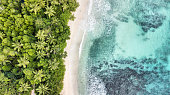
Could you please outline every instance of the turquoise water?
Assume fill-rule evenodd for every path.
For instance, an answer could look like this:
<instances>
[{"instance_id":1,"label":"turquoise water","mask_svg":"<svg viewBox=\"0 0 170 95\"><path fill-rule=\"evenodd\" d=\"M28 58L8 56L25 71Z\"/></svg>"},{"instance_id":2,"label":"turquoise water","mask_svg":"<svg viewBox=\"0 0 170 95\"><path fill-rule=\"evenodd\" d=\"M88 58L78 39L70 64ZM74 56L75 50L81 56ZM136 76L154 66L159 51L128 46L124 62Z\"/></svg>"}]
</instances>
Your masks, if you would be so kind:
<instances>
[{"instance_id":1,"label":"turquoise water","mask_svg":"<svg viewBox=\"0 0 170 95\"><path fill-rule=\"evenodd\" d=\"M80 57L79 74L79 94L82 95L170 95L170 0L91 0L91 6L88 18L87 29L85 34Z\"/></svg>"}]
</instances>

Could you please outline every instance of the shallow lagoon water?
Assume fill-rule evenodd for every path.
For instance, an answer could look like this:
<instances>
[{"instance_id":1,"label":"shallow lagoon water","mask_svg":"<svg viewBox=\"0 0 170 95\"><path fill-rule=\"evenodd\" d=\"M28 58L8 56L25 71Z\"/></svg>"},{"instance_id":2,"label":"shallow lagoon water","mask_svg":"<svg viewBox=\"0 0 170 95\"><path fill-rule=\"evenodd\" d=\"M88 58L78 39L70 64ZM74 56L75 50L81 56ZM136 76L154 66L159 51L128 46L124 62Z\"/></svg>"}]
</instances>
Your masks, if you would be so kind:
<instances>
[{"instance_id":1,"label":"shallow lagoon water","mask_svg":"<svg viewBox=\"0 0 170 95\"><path fill-rule=\"evenodd\" d=\"M79 74L79 94L82 95L170 95L170 0L93 0L91 6L88 19L88 27L85 29L88 29L85 34L80 57Z\"/></svg>"}]
</instances>

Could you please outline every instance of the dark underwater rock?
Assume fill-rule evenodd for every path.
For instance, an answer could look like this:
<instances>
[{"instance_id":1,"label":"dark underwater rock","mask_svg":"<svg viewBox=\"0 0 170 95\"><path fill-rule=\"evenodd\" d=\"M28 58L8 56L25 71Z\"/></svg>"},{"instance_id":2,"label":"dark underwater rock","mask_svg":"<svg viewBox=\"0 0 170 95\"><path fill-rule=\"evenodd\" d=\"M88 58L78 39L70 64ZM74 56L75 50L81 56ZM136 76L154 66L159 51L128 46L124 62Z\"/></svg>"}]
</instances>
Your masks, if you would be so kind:
<instances>
[{"instance_id":1,"label":"dark underwater rock","mask_svg":"<svg viewBox=\"0 0 170 95\"><path fill-rule=\"evenodd\" d=\"M141 26L142 30L145 32L147 32L152 28L156 29L160 27L161 26L162 26L164 19L165 21L166 16L158 14L153 14L155 15L144 15L141 17L142 19L139 18L139 20L137 20L134 22ZM154 32L153 30L152 32Z\"/></svg>"}]
</instances>

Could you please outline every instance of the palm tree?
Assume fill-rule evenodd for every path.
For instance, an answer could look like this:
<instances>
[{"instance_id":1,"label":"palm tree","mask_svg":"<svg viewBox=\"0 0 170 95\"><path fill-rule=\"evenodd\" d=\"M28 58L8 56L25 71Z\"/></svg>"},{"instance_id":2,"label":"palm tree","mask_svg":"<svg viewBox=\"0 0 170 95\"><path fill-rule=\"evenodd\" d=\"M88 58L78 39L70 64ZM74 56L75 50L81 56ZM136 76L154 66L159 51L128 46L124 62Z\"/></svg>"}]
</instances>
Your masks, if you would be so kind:
<instances>
[{"instance_id":1,"label":"palm tree","mask_svg":"<svg viewBox=\"0 0 170 95\"><path fill-rule=\"evenodd\" d=\"M0 54L0 65L3 64L5 65L7 62L10 62L7 57L6 55Z\"/></svg>"},{"instance_id":2,"label":"palm tree","mask_svg":"<svg viewBox=\"0 0 170 95\"><path fill-rule=\"evenodd\" d=\"M0 33L0 37L2 40L5 36L5 34L4 33Z\"/></svg>"},{"instance_id":3,"label":"palm tree","mask_svg":"<svg viewBox=\"0 0 170 95\"><path fill-rule=\"evenodd\" d=\"M59 0L59 3L62 4L66 1L63 0Z\"/></svg>"},{"instance_id":4,"label":"palm tree","mask_svg":"<svg viewBox=\"0 0 170 95\"><path fill-rule=\"evenodd\" d=\"M59 5L60 3L56 0L52 0L51 3L53 5Z\"/></svg>"},{"instance_id":5,"label":"palm tree","mask_svg":"<svg viewBox=\"0 0 170 95\"><path fill-rule=\"evenodd\" d=\"M44 28L44 32L46 36L51 33L51 28L49 27L45 29Z\"/></svg>"},{"instance_id":6,"label":"palm tree","mask_svg":"<svg viewBox=\"0 0 170 95\"><path fill-rule=\"evenodd\" d=\"M48 35L46 35L44 30L39 30L35 37L36 37L41 40L44 41L46 36Z\"/></svg>"},{"instance_id":7,"label":"palm tree","mask_svg":"<svg viewBox=\"0 0 170 95\"><path fill-rule=\"evenodd\" d=\"M42 58L44 58L47 54L44 52L46 51L40 50L38 51L37 52L37 59Z\"/></svg>"},{"instance_id":8,"label":"palm tree","mask_svg":"<svg viewBox=\"0 0 170 95\"><path fill-rule=\"evenodd\" d=\"M41 28L44 26L44 22L42 18L38 18L40 19L36 19L35 23L36 25L36 27Z\"/></svg>"},{"instance_id":9,"label":"palm tree","mask_svg":"<svg viewBox=\"0 0 170 95\"><path fill-rule=\"evenodd\" d=\"M18 66L21 67L23 66L25 69L26 67L29 63L29 62L24 56L22 59L22 57L17 61L19 62Z\"/></svg>"},{"instance_id":10,"label":"palm tree","mask_svg":"<svg viewBox=\"0 0 170 95\"><path fill-rule=\"evenodd\" d=\"M38 71L35 71L34 74L35 74L34 77L35 81L37 81L41 82L43 77L45 76L43 73L42 69Z\"/></svg>"},{"instance_id":11,"label":"palm tree","mask_svg":"<svg viewBox=\"0 0 170 95\"><path fill-rule=\"evenodd\" d=\"M4 73L0 72L0 82L2 82L6 84L7 83L9 82L7 81L11 81L6 77L5 77Z\"/></svg>"},{"instance_id":12,"label":"palm tree","mask_svg":"<svg viewBox=\"0 0 170 95\"><path fill-rule=\"evenodd\" d=\"M58 68L58 64L59 64L56 59L54 59L51 65L51 69L54 70L56 70Z\"/></svg>"},{"instance_id":13,"label":"palm tree","mask_svg":"<svg viewBox=\"0 0 170 95\"><path fill-rule=\"evenodd\" d=\"M36 41L36 45L37 49L42 50L46 48L44 47L48 44L47 43L42 41L38 41L37 43Z\"/></svg>"},{"instance_id":14,"label":"palm tree","mask_svg":"<svg viewBox=\"0 0 170 95\"><path fill-rule=\"evenodd\" d=\"M52 59L54 60L49 60L48 63L49 63L49 67L47 68L51 68L49 69L54 70L58 68L58 64L59 64L56 59Z\"/></svg>"},{"instance_id":15,"label":"palm tree","mask_svg":"<svg viewBox=\"0 0 170 95\"><path fill-rule=\"evenodd\" d=\"M48 50L49 52L51 50L51 46L48 44L45 49L48 54Z\"/></svg>"},{"instance_id":16,"label":"palm tree","mask_svg":"<svg viewBox=\"0 0 170 95\"><path fill-rule=\"evenodd\" d=\"M7 89L6 89L3 95L12 95L12 92Z\"/></svg>"},{"instance_id":17,"label":"palm tree","mask_svg":"<svg viewBox=\"0 0 170 95\"><path fill-rule=\"evenodd\" d=\"M42 8L46 7L45 6L45 1L43 0L37 0L37 5L38 5Z\"/></svg>"},{"instance_id":18,"label":"palm tree","mask_svg":"<svg viewBox=\"0 0 170 95\"><path fill-rule=\"evenodd\" d=\"M54 38L54 35L53 37L50 33L48 39L47 37L47 42L51 44L55 44L57 41L58 40Z\"/></svg>"},{"instance_id":19,"label":"palm tree","mask_svg":"<svg viewBox=\"0 0 170 95\"><path fill-rule=\"evenodd\" d=\"M12 48L13 46L15 51L16 50L19 52L21 49L23 45L23 44L19 42L14 42L16 43L12 43Z\"/></svg>"},{"instance_id":20,"label":"palm tree","mask_svg":"<svg viewBox=\"0 0 170 95\"><path fill-rule=\"evenodd\" d=\"M57 18L52 18L52 24L57 25L59 23L59 19Z\"/></svg>"},{"instance_id":21,"label":"palm tree","mask_svg":"<svg viewBox=\"0 0 170 95\"><path fill-rule=\"evenodd\" d=\"M36 89L39 94L40 95L48 95L50 88L49 90L48 85L39 84L41 85Z\"/></svg>"},{"instance_id":22,"label":"palm tree","mask_svg":"<svg viewBox=\"0 0 170 95\"><path fill-rule=\"evenodd\" d=\"M36 15L38 11L39 12L41 9L40 5L39 7L38 4L34 3L36 4L31 4L30 6L32 9L30 11L35 13Z\"/></svg>"},{"instance_id":23,"label":"palm tree","mask_svg":"<svg viewBox=\"0 0 170 95\"><path fill-rule=\"evenodd\" d=\"M62 6L64 12L68 7L66 3L65 2Z\"/></svg>"},{"instance_id":24,"label":"palm tree","mask_svg":"<svg viewBox=\"0 0 170 95\"><path fill-rule=\"evenodd\" d=\"M35 0L34 4L31 4L30 6L32 9L30 11L35 13L36 14L43 8L45 7L45 1L43 0Z\"/></svg>"},{"instance_id":25,"label":"palm tree","mask_svg":"<svg viewBox=\"0 0 170 95\"><path fill-rule=\"evenodd\" d=\"M70 20L74 21L75 17L73 13L70 18Z\"/></svg>"},{"instance_id":26,"label":"palm tree","mask_svg":"<svg viewBox=\"0 0 170 95\"><path fill-rule=\"evenodd\" d=\"M59 52L60 50L59 46L57 45L52 45L51 52L50 50L51 54L53 52L55 54Z\"/></svg>"},{"instance_id":27,"label":"palm tree","mask_svg":"<svg viewBox=\"0 0 170 95\"><path fill-rule=\"evenodd\" d=\"M50 17L49 18L52 16L54 16L55 12L53 7L51 6L49 7L47 6L45 14L46 14Z\"/></svg>"},{"instance_id":28,"label":"palm tree","mask_svg":"<svg viewBox=\"0 0 170 95\"><path fill-rule=\"evenodd\" d=\"M19 90L18 88L19 92L22 92L29 91L30 87L31 88L28 83L22 83L19 88Z\"/></svg>"}]
</instances>

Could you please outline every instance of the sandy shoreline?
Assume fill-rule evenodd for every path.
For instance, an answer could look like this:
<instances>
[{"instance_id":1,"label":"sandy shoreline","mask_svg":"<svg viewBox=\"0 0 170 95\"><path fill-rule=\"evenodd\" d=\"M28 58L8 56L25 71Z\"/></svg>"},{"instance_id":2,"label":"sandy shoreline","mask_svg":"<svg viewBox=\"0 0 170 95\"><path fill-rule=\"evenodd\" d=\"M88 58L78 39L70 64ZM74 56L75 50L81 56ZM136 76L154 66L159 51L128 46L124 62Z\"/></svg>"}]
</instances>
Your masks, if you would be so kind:
<instances>
[{"instance_id":1,"label":"sandy shoreline","mask_svg":"<svg viewBox=\"0 0 170 95\"><path fill-rule=\"evenodd\" d=\"M89 0L77 0L79 3L80 4L79 9L78 7L75 13L74 12L76 19L74 21L70 21L69 24L71 32L70 40L67 41L67 46L65 50L67 51L68 55L66 59L65 60L66 69L64 81L64 87L62 93L61 91L61 95L78 95L78 88L77 79L78 71L79 55L79 50L80 46L83 36L84 31L83 27L84 27L83 23L84 23L86 19L88 14Z\"/></svg>"}]
</instances>

